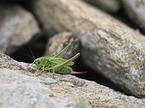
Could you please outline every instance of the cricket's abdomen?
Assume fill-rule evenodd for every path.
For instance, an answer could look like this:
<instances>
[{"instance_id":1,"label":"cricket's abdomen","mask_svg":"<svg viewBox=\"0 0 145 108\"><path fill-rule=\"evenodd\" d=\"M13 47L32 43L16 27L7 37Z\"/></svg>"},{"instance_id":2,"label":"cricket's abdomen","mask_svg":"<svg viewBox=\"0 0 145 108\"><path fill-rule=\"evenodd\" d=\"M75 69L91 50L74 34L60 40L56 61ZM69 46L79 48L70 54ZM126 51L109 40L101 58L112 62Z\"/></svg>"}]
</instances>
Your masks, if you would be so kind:
<instances>
[{"instance_id":1,"label":"cricket's abdomen","mask_svg":"<svg viewBox=\"0 0 145 108\"><path fill-rule=\"evenodd\" d=\"M68 74L72 72L72 68L65 66L59 71L57 72L61 73Z\"/></svg>"}]
</instances>

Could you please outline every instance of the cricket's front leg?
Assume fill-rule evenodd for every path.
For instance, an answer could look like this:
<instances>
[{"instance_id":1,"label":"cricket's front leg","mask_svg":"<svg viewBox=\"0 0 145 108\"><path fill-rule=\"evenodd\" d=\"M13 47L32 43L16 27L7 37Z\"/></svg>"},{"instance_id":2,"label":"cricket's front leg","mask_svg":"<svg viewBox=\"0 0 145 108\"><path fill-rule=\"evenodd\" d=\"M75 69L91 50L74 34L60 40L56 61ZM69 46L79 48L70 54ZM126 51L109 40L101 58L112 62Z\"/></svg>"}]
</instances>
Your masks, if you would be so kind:
<instances>
[{"instance_id":1,"label":"cricket's front leg","mask_svg":"<svg viewBox=\"0 0 145 108\"><path fill-rule=\"evenodd\" d=\"M35 76L39 76L45 69L44 65L42 68L43 71L41 71Z\"/></svg>"}]
</instances>

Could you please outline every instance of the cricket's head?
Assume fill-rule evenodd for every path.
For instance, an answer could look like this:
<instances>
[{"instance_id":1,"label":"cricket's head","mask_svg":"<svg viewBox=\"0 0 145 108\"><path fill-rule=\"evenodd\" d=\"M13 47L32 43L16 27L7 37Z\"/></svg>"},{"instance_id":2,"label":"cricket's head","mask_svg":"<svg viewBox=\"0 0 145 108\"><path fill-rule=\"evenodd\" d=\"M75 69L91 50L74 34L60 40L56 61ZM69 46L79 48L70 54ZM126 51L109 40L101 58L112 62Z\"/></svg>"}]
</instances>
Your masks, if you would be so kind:
<instances>
[{"instance_id":1,"label":"cricket's head","mask_svg":"<svg viewBox=\"0 0 145 108\"><path fill-rule=\"evenodd\" d=\"M35 59L33 63L36 64L37 67L40 67L45 65L47 61L42 57Z\"/></svg>"},{"instance_id":2,"label":"cricket's head","mask_svg":"<svg viewBox=\"0 0 145 108\"><path fill-rule=\"evenodd\" d=\"M35 59L33 62L35 64L37 65L35 66L41 66L41 64L40 60Z\"/></svg>"}]
</instances>

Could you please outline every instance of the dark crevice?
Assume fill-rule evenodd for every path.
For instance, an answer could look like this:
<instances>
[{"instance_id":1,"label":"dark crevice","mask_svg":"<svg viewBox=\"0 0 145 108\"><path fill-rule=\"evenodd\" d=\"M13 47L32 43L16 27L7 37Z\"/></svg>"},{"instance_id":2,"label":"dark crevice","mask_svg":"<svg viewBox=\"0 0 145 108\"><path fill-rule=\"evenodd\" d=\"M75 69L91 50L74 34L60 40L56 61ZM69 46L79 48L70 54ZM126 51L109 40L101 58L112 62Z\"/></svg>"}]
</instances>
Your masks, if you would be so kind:
<instances>
[{"instance_id":1,"label":"dark crevice","mask_svg":"<svg viewBox=\"0 0 145 108\"><path fill-rule=\"evenodd\" d=\"M31 41L25 45L21 46L18 50L11 55L12 58L18 61L30 63L32 63L34 60L34 57L36 58L41 57L39 56L43 56L45 49L46 44L48 39L47 38L46 36L42 36L42 37L37 38L39 39L33 39L35 40L31 39L34 41ZM33 58L33 54L34 56Z\"/></svg>"}]
</instances>

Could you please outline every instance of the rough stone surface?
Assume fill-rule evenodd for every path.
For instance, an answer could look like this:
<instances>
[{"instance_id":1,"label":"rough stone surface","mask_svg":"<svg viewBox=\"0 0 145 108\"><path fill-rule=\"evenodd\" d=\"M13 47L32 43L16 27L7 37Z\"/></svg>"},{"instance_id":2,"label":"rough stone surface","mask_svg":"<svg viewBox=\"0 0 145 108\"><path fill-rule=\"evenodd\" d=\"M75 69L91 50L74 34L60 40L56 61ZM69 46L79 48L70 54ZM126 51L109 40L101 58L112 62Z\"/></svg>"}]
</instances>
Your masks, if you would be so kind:
<instances>
[{"instance_id":1,"label":"rough stone surface","mask_svg":"<svg viewBox=\"0 0 145 108\"><path fill-rule=\"evenodd\" d=\"M141 98L145 97L145 72L144 74L145 66L144 60L145 56L145 44L144 42L145 38L141 35L136 33L131 29L125 25L111 17L105 13L101 11L96 8L94 8L80 0L56 0L58 1L50 0L44 0L40 1L34 2L32 6L35 13L45 28L47 29L48 25L54 28L59 32L67 30L67 31L71 31L80 39L81 43L81 54L86 64L95 70L99 70L102 74L113 82L123 90L131 94ZM44 14L44 16L41 15Z\"/></svg>"},{"instance_id":2,"label":"rough stone surface","mask_svg":"<svg viewBox=\"0 0 145 108\"><path fill-rule=\"evenodd\" d=\"M29 41L32 37L34 35L39 32L39 29L36 21L32 15L27 11L18 5L13 3L1 3L0 6L0 16L1 14L0 21L0 50L5 53L10 54L14 52L18 47L24 44L24 43Z\"/></svg>"},{"instance_id":3,"label":"rough stone surface","mask_svg":"<svg viewBox=\"0 0 145 108\"><path fill-rule=\"evenodd\" d=\"M125 108L131 108L135 107L137 108L141 108L145 107L145 99L138 99L132 96L126 96L118 92L113 91L113 90L98 84L94 82L81 79L71 75L63 75L55 74L55 79L52 79L52 73L45 73L45 72L41 75L36 77L34 72L30 71L35 69L33 65L15 61L1 52L0 53L0 98L0 107L3 108L9 108L7 107L16 108L21 108L19 107L28 108L32 107L35 108L80 108L109 107L114 108L118 107ZM5 63L9 63L9 65L5 65ZM41 71L39 70L34 70L37 71Z\"/></svg>"},{"instance_id":4,"label":"rough stone surface","mask_svg":"<svg viewBox=\"0 0 145 108\"><path fill-rule=\"evenodd\" d=\"M121 0L123 4L123 6L127 16L136 24L140 27L138 28L141 28L145 33L145 0L143 0L143 5L141 2L138 8L136 5L136 1L141 1L139 0Z\"/></svg>"},{"instance_id":5,"label":"rough stone surface","mask_svg":"<svg viewBox=\"0 0 145 108\"><path fill-rule=\"evenodd\" d=\"M47 45L46 47L45 56L49 56L56 55L58 53L65 47L70 43L71 43L71 45L69 49L67 50L61 58L68 59L76 54L79 50L79 39L74 36L73 33L69 32L62 32L64 33L60 33L54 36L49 40Z\"/></svg>"},{"instance_id":6,"label":"rough stone surface","mask_svg":"<svg viewBox=\"0 0 145 108\"><path fill-rule=\"evenodd\" d=\"M84 0L91 3L92 3L92 4L97 6L102 9L108 12L113 12L114 13L118 11L119 11L120 7L121 7L120 0Z\"/></svg>"}]
</instances>

